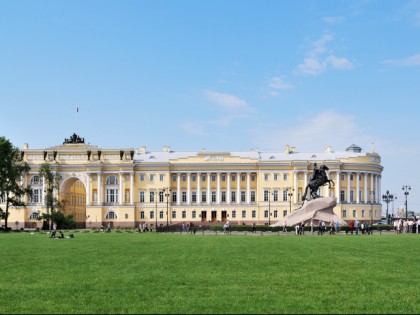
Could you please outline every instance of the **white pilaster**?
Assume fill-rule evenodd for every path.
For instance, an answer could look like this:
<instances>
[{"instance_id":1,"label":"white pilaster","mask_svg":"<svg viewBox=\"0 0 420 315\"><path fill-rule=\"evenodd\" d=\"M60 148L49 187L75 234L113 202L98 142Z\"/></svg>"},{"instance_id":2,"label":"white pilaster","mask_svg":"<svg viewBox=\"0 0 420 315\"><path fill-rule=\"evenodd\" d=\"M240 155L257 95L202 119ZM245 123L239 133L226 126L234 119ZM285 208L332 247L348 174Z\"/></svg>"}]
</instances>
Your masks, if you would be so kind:
<instances>
[{"instance_id":1,"label":"white pilaster","mask_svg":"<svg viewBox=\"0 0 420 315\"><path fill-rule=\"evenodd\" d=\"M229 172L226 174L227 178L227 197L226 195L227 199L226 200L227 204L230 204L231 200L231 192L230 185L231 177L231 173Z\"/></svg>"},{"instance_id":2,"label":"white pilaster","mask_svg":"<svg viewBox=\"0 0 420 315\"><path fill-rule=\"evenodd\" d=\"M359 192L360 188L359 180L360 174L358 171L356 174L356 201L358 205L360 202Z\"/></svg>"},{"instance_id":3,"label":"white pilaster","mask_svg":"<svg viewBox=\"0 0 420 315\"><path fill-rule=\"evenodd\" d=\"M217 172L217 187L216 200L217 204L220 204L220 179L221 173L219 172Z\"/></svg>"},{"instance_id":4,"label":"white pilaster","mask_svg":"<svg viewBox=\"0 0 420 315\"><path fill-rule=\"evenodd\" d=\"M181 201L181 173L178 172L177 175L177 205L180 205Z\"/></svg>"},{"instance_id":5,"label":"white pilaster","mask_svg":"<svg viewBox=\"0 0 420 315\"><path fill-rule=\"evenodd\" d=\"M90 189L91 191L90 186L90 172L87 172L87 181L86 186L87 184L86 191L86 206L89 206L90 204Z\"/></svg>"},{"instance_id":6,"label":"white pilaster","mask_svg":"<svg viewBox=\"0 0 420 315\"><path fill-rule=\"evenodd\" d=\"M341 204L341 197L340 184L341 178L339 169L336 173L336 196L338 205L340 202Z\"/></svg>"},{"instance_id":7,"label":"white pilaster","mask_svg":"<svg viewBox=\"0 0 420 315\"><path fill-rule=\"evenodd\" d=\"M97 175L98 179L97 178L98 182L98 193L97 191L98 197L98 205L102 205L102 199L103 201L102 195L103 197L102 193L103 189L101 180L102 176L102 174L100 171Z\"/></svg>"},{"instance_id":8,"label":"white pilaster","mask_svg":"<svg viewBox=\"0 0 420 315\"><path fill-rule=\"evenodd\" d=\"M368 201L368 185L367 183L368 173L365 172L364 175L364 203L366 204Z\"/></svg>"},{"instance_id":9,"label":"white pilaster","mask_svg":"<svg viewBox=\"0 0 420 315\"><path fill-rule=\"evenodd\" d=\"M187 204L190 205L191 197L191 188L190 186L191 174L189 171L187 174Z\"/></svg>"},{"instance_id":10,"label":"white pilaster","mask_svg":"<svg viewBox=\"0 0 420 315\"><path fill-rule=\"evenodd\" d=\"M299 193L298 186L298 180L297 182L298 173L295 169L293 172L294 176L294 186L295 192L293 197L294 199L294 203L297 203L297 198Z\"/></svg>"},{"instance_id":11,"label":"white pilaster","mask_svg":"<svg viewBox=\"0 0 420 315\"><path fill-rule=\"evenodd\" d=\"M133 205L134 205L134 175L133 171L130 175L130 204Z\"/></svg>"},{"instance_id":12,"label":"white pilaster","mask_svg":"<svg viewBox=\"0 0 420 315\"><path fill-rule=\"evenodd\" d=\"M241 178L241 174L239 171L237 174L237 204L240 204L241 202L241 191L240 186Z\"/></svg>"},{"instance_id":13,"label":"white pilaster","mask_svg":"<svg viewBox=\"0 0 420 315\"><path fill-rule=\"evenodd\" d=\"M211 192L210 188L211 174L209 171L207 174L207 204L210 204L211 202Z\"/></svg>"},{"instance_id":14,"label":"white pilaster","mask_svg":"<svg viewBox=\"0 0 420 315\"><path fill-rule=\"evenodd\" d=\"M350 189L351 191L350 187L351 189L350 184L350 177L351 173L350 172L346 172L347 180L347 200L346 200L349 204L350 200Z\"/></svg>"},{"instance_id":15,"label":"white pilaster","mask_svg":"<svg viewBox=\"0 0 420 315\"><path fill-rule=\"evenodd\" d=\"M197 204L200 205L201 203L201 173L197 173L197 187L196 191L197 195Z\"/></svg>"},{"instance_id":16,"label":"white pilaster","mask_svg":"<svg viewBox=\"0 0 420 315\"><path fill-rule=\"evenodd\" d=\"M250 197L251 193L250 184L250 179L251 173L249 172L247 172L247 197L246 195L247 204L250 204Z\"/></svg>"},{"instance_id":17,"label":"white pilaster","mask_svg":"<svg viewBox=\"0 0 420 315\"><path fill-rule=\"evenodd\" d=\"M119 174L119 197L118 195L119 200L117 201L119 201L119 205L122 205L123 203L123 175L121 171Z\"/></svg>"}]
</instances>

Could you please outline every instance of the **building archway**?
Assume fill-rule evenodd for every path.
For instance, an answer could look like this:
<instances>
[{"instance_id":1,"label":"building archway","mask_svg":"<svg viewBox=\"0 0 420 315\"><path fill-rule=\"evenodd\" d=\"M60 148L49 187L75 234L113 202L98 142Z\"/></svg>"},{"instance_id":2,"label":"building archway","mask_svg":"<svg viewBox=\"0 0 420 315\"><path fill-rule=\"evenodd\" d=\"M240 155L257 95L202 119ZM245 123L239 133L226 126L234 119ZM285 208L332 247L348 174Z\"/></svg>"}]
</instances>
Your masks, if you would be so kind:
<instances>
[{"instance_id":1,"label":"building archway","mask_svg":"<svg viewBox=\"0 0 420 315\"><path fill-rule=\"evenodd\" d=\"M64 179L60 186L60 199L63 203L64 206L63 213L65 216L69 215L73 215L73 219L76 223L76 228L86 228L86 189L85 185L82 180L74 176Z\"/></svg>"}]
</instances>

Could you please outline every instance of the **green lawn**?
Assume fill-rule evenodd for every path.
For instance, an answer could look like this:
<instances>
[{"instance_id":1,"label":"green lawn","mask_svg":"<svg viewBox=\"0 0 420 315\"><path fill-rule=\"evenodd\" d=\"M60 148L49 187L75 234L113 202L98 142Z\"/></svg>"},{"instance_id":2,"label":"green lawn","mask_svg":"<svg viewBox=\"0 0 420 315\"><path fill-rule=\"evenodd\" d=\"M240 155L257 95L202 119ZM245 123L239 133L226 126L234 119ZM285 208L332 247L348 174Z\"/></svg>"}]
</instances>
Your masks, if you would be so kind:
<instances>
[{"instance_id":1,"label":"green lawn","mask_svg":"<svg viewBox=\"0 0 420 315\"><path fill-rule=\"evenodd\" d=\"M219 235L164 234L128 232L114 233L78 232L73 239L50 239L49 235L40 233L0 233L1 254L0 259L1 272L0 279L0 312L14 314L18 313L45 314L57 313L68 314L109 314L134 313L211 314L348 313L359 314L371 313L420 314L420 254L420 235L307 235L303 236L287 235Z\"/></svg>"}]
</instances>

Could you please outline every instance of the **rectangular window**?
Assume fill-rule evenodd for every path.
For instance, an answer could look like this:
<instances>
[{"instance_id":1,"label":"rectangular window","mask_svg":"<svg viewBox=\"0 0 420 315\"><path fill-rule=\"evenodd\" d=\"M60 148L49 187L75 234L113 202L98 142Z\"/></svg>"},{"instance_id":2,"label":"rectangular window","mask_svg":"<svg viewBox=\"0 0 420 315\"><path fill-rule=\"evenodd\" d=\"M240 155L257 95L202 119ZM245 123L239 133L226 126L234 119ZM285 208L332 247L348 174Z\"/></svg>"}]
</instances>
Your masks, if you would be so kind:
<instances>
[{"instance_id":1,"label":"rectangular window","mask_svg":"<svg viewBox=\"0 0 420 315\"><path fill-rule=\"evenodd\" d=\"M255 175L251 175L251 181L255 181Z\"/></svg>"},{"instance_id":2,"label":"rectangular window","mask_svg":"<svg viewBox=\"0 0 420 315\"><path fill-rule=\"evenodd\" d=\"M278 190L274 190L273 193L273 201L277 202L278 200Z\"/></svg>"},{"instance_id":3,"label":"rectangular window","mask_svg":"<svg viewBox=\"0 0 420 315\"><path fill-rule=\"evenodd\" d=\"M153 182L154 180L154 175L152 174L150 174L150 181Z\"/></svg>"},{"instance_id":4,"label":"rectangular window","mask_svg":"<svg viewBox=\"0 0 420 315\"><path fill-rule=\"evenodd\" d=\"M192 202L196 203L197 201L197 194L194 190L192 193Z\"/></svg>"},{"instance_id":5,"label":"rectangular window","mask_svg":"<svg viewBox=\"0 0 420 315\"><path fill-rule=\"evenodd\" d=\"M194 209L192 212L192 219L195 219L196 217L196 212Z\"/></svg>"},{"instance_id":6,"label":"rectangular window","mask_svg":"<svg viewBox=\"0 0 420 315\"><path fill-rule=\"evenodd\" d=\"M172 181L175 182L177 181L177 176L175 175L172 176Z\"/></svg>"},{"instance_id":7,"label":"rectangular window","mask_svg":"<svg viewBox=\"0 0 420 315\"><path fill-rule=\"evenodd\" d=\"M353 202L354 200L354 191L352 190L350 190L350 202Z\"/></svg>"},{"instance_id":8,"label":"rectangular window","mask_svg":"<svg viewBox=\"0 0 420 315\"><path fill-rule=\"evenodd\" d=\"M246 176L245 175L241 175L241 181L245 182L246 180Z\"/></svg>"},{"instance_id":9,"label":"rectangular window","mask_svg":"<svg viewBox=\"0 0 420 315\"><path fill-rule=\"evenodd\" d=\"M172 202L175 203L177 202L177 194L178 193L174 192L172 194Z\"/></svg>"},{"instance_id":10,"label":"rectangular window","mask_svg":"<svg viewBox=\"0 0 420 315\"><path fill-rule=\"evenodd\" d=\"M245 191L241 191L241 202L245 202L246 200L246 192Z\"/></svg>"},{"instance_id":11,"label":"rectangular window","mask_svg":"<svg viewBox=\"0 0 420 315\"><path fill-rule=\"evenodd\" d=\"M341 190L340 193L340 198L342 202L345 202L345 190Z\"/></svg>"},{"instance_id":12,"label":"rectangular window","mask_svg":"<svg viewBox=\"0 0 420 315\"><path fill-rule=\"evenodd\" d=\"M345 218L347 217L347 211L343 209L342 212L342 217Z\"/></svg>"},{"instance_id":13,"label":"rectangular window","mask_svg":"<svg viewBox=\"0 0 420 315\"><path fill-rule=\"evenodd\" d=\"M186 212L184 209L182 212L182 219L186 219Z\"/></svg>"},{"instance_id":14,"label":"rectangular window","mask_svg":"<svg viewBox=\"0 0 420 315\"><path fill-rule=\"evenodd\" d=\"M269 191L268 190L264 190L264 201L267 202L268 202L269 198L268 200L269 196Z\"/></svg>"},{"instance_id":15,"label":"rectangular window","mask_svg":"<svg viewBox=\"0 0 420 315\"><path fill-rule=\"evenodd\" d=\"M288 174L287 173L283 173L283 180L286 181L288 180Z\"/></svg>"},{"instance_id":16,"label":"rectangular window","mask_svg":"<svg viewBox=\"0 0 420 315\"><path fill-rule=\"evenodd\" d=\"M214 175L211 176L213 182L216 181L216 176Z\"/></svg>"},{"instance_id":17,"label":"rectangular window","mask_svg":"<svg viewBox=\"0 0 420 315\"><path fill-rule=\"evenodd\" d=\"M165 212L161 211L159 213L159 219L163 219L164 217L164 213Z\"/></svg>"},{"instance_id":18,"label":"rectangular window","mask_svg":"<svg viewBox=\"0 0 420 315\"><path fill-rule=\"evenodd\" d=\"M274 210L274 218L277 218L278 216L278 211L276 210Z\"/></svg>"},{"instance_id":19,"label":"rectangular window","mask_svg":"<svg viewBox=\"0 0 420 315\"><path fill-rule=\"evenodd\" d=\"M154 211L150 211L150 219L154 219Z\"/></svg>"},{"instance_id":20,"label":"rectangular window","mask_svg":"<svg viewBox=\"0 0 420 315\"><path fill-rule=\"evenodd\" d=\"M353 208L352 215L354 219L357 215L357 211L354 209Z\"/></svg>"},{"instance_id":21,"label":"rectangular window","mask_svg":"<svg viewBox=\"0 0 420 315\"><path fill-rule=\"evenodd\" d=\"M242 218L246 218L246 210L242 210Z\"/></svg>"},{"instance_id":22,"label":"rectangular window","mask_svg":"<svg viewBox=\"0 0 420 315\"><path fill-rule=\"evenodd\" d=\"M159 193L159 202L164 202L164 193L165 192L161 191Z\"/></svg>"},{"instance_id":23,"label":"rectangular window","mask_svg":"<svg viewBox=\"0 0 420 315\"><path fill-rule=\"evenodd\" d=\"M255 220L256 216L256 211L254 210L252 210L252 218L254 218Z\"/></svg>"},{"instance_id":24,"label":"rectangular window","mask_svg":"<svg viewBox=\"0 0 420 315\"><path fill-rule=\"evenodd\" d=\"M236 202L236 191L231 191L231 202Z\"/></svg>"},{"instance_id":25,"label":"rectangular window","mask_svg":"<svg viewBox=\"0 0 420 315\"><path fill-rule=\"evenodd\" d=\"M118 201L118 189L106 189L106 202L109 203L117 203Z\"/></svg>"},{"instance_id":26,"label":"rectangular window","mask_svg":"<svg viewBox=\"0 0 420 315\"><path fill-rule=\"evenodd\" d=\"M206 180L206 176L204 175L202 175L202 182L205 182Z\"/></svg>"},{"instance_id":27,"label":"rectangular window","mask_svg":"<svg viewBox=\"0 0 420 315\"><path fill-rule=\"evenodd\" d=\"M232 182L236 181L236 176L234 175L232 175Z\"/></svg>"},{"instance_id":28,"label":"rectangular window","mask_svg":"<svg viewBox=\"0 0 420 315\"><path fill-rule=\"evenodd\" d=\"M212 202L216 202L216 192L212 191Z\"/></svg>"},{"instance_id":29,"label":"rectangular window","mask_svg":"<svg viewBox=\"0 0 420 315\"><path fill-rule=\"evenodd\" d=\"M202 194L202 199L201 197L202 202L207 202L206 197L206 192L203 191Z\"/></svg>"},{"instance_id":30,"label":"rectangular window","mask_svg":"<svg viewBox=\"0 0 420 315\"><path fill-rule=\"evenodd\" d=\"M144 211L141 211L140 214L140 219L145 219L145 215Z\"/></svg>"},{"instance_id":31,"label":"rectangular window","mask_svg":"<svg viewBox=\"0 0 420 315\"><path fill-rule=\"evenodd\" d=\"M268 210L264 210L264 218L268 218L268 212L269 214Z\"/></svg>"},{"instance_id":32,"label":"rectangular window","mask_svg":"<svg viewBox=\"0 0 420 315\"><path fill-rule=\"evenodd\" d=\"M236 217L236 210L232 210L232 219L235 219Z\"/></svg>"},{"instance_id":33,"label":"rectangular window","mask_svg":"<svg viewBox=\"0 0 420 315\"><path fill-rule=\"evenodd\" d=\"M153 191L149 192L149 202L155 202L155 193L156 192Z\"/></svg>"},{"instance_id":34,"label":"rectangular window","mask_svg":"<svg viewBox=\"0 0 420 315\"><path fill-rule=\"evenodd\" d=\"M172 211L172 219L176 219L176 211L174 211L176 210Z\"/></svg>"},{"instance_id":35,"label":"rectangular window","mask_svg":"<svg viewBox=\"0 0 420 315\"><path fill-rule=\"evenodd\" d=\"M362 210L362 218L366 217L365 216L365 210Z\"/></svg>"},{"instance_id":36,"label":"rectangular window","mask_svg":"<svg viewBox=\"0 0 420 315\"><path fill-rule=\"evenodd\" d=\"M251 191L251 197L250 195L251 199L251 202L255 202L256 200L256 196L255 191Z\"/></svg>"},{"instance_id":37,"label":"rectangular window","mask_svg":"<svg viewBox=\"0 0 420 315\"><path fill-rule=\"evenodd\" d=\"M283 210L283 217L287 216L287 210Z\"/></svg>"},{"instance_id":38,"label":"rectangular window","mask_svg":"<svg viewBox=\"0 0 420 315\"><path fill-rule=\"evenodd\" d=\"M182 181L185 182L186 182L187 177L185 176L187 175L182 175Z\"/></svg>"},{"instance_id":39,"label":"rectangular window","mask_svg":"<svg viewBox=\"0 0 420 315\"><path fill-rule=\"evenodd\" d=\"M353 174L350 174L350 181L353 181Z\"/></svg>"},{"instance_id":40,"label":"rectangular window","mask_svg":"<svg viewBox=\"0 0 420 315\"><path fill-rule=\"evenodd\" d=\"M187 202L187 193L186 192L182 192L182 201L183 203Z\"/></svg>"},{"instance_id":41,"label":"rectangular window","mask_svg":"<svg viewBox=\"0 0 420 315\"><path fill-rule=\"evenodd\" d=\"M160 177L160 181L163 182L164 180L164 175L162 174L158 177Z\"/></svg>"},{"instance_id":42,"label":"rectangular window","mask_svg":"<svg viewBox=\"0 0 420 315\"><path fill-rule=\"evenodd\" d=\"M343 181L345 180L345 175L344 174L340 174L340 178L342 182Z\"/></svg>"},{"instance_id":43,"label":"rectangular window","mask_svg":"<svg viewBox=\"0 0 420 315\"><path fill-rule=\"evenodd\" d=\"M140 174L140 180L142 183L145 179L145 175L144 174Z\"/></svg>"},{"instance_id":44,"label":"rectangular window","mask_svg":"<svg viewBox=\"0 0 420 315\"><path fill-rule=\"evenodd\" d=\"M221 193L221 202L224 202L225 204L226 200L226 193L227 192L223 191Z\"/></svg>"},{"instance_id":45,"label":"rectangular window","mask_svg":"<svg viewBox=\"0 0 420 315\"><path fill-rule=\"evenodd\" d=\"M222 182L225 182L226 180L226 176L224 175L221 176Z\"/></svg>"},{"instance_id":46,"label":"rectangular window","mask_svg":"<svg viewBox=\"0 0 420 315\"><path fill-rule=\"evenodd\" d=\"M269 177L269 175L268 174L264 174L264 180L267 181L268 181Z\"/></svg>"},{"instance_id":47,"label":"rectangular window","mask_svg":"<svg viewBox=\"0 0 420 315\"><path fill-rule=\"evenodd\" d=\"M283 191L283 201L288 201L288 191L289 190L285 189Z\"/></svg>"},{"instance_id":48,"label":"rectangular window","mask_svg":"<svg viewBox=\"0 0 420 315\"><path fill-rule=\"evenodd\" d=\"M191 177L193 182L196 182L196 175L192 175Z\"/></svg>"},{"instance_id":49,"label":"rectangular window","mask_svg":"<svg viewBox=\"0 0 420 315\"><path fill-rule=\"evenodd\" d=\"M125 214L125 219L128 219L128 214Z\"/></svg>"},{"instance_id":50,"label":"rectangular window","mask_svg":"<svg viewBox=\"0 0 420 315\"><path fill-rule=\"evenodd\" d=\"M274 175L274 181L278 181L278 175L276 172Z\"/></svg>"}]
</instances>

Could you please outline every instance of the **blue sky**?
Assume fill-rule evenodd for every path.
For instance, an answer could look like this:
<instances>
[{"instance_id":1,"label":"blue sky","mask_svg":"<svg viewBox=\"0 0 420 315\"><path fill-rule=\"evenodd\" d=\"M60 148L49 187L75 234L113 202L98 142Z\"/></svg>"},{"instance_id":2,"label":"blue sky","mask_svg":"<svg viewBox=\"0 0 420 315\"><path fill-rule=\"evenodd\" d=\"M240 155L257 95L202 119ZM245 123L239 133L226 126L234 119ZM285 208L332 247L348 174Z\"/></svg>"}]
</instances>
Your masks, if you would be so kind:
<instances>
[{"instance_id":1,"label":"blue sky","mask_svg":"<svg viewBox=\"0 0 420 315\"><path fill-rule=\"evenodd\" d=\"M408 201L410 209L420 211L419 131L420 51L420 0L392 1L323 0L313 1L225 0L45 1L0 0L0 100L1 116L0 133L19 147L28 142L31 148L43 148L60 144L76 130L90 144L105 148L137 148L144 145L151 150L161 150L165 144L177 151L220 150L239 151L257 148L263 151L282 151L286 144L294 146L301 152L319 152L331 145L335 151L343 151L354 142L367 152L373 149L381 155L383 167L382 194L388 189L398 197L395 208L405 201L401 186L412 185Z\"/></svg>"}]
</instances>

